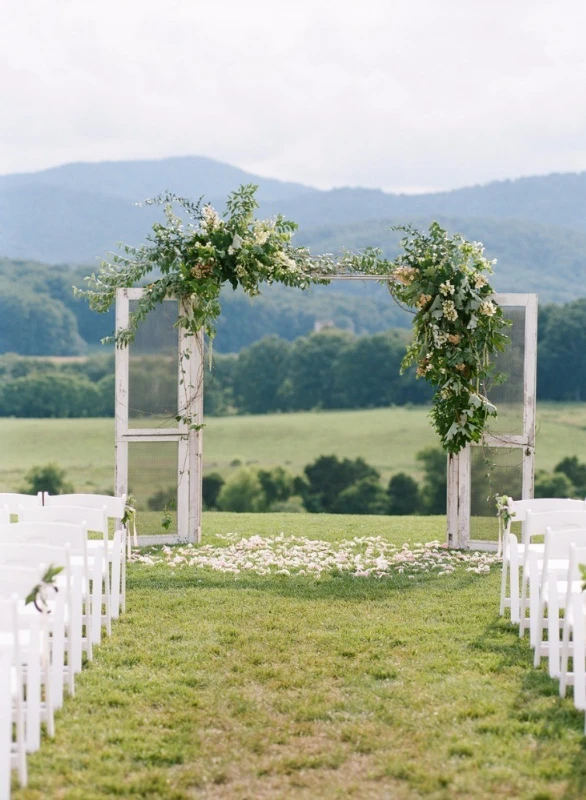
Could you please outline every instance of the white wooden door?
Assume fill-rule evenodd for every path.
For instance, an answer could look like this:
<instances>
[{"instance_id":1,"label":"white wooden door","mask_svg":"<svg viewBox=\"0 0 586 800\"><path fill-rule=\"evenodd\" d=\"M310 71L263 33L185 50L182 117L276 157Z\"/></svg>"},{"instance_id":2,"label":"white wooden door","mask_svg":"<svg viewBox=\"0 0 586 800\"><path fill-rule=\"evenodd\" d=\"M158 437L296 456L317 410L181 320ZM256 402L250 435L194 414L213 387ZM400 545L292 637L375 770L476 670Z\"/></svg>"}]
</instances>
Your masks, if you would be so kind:
<instances>
[{"instance_id":1,"label":"white wooden door","mask_svg":"<svg viewBox=\"0 0 586 800\"><path fill-rule=\"evenodd\" d=\"M129 347L116 350L115 429L115 484L117 493L133 494L137 509L137 525L140 545L199 541L201 537L201 511L202 431L192 426L203 420L203 336L196 338L187 335L183 329L174 327L179 311L178 301L170 299L152 311L140 325L135 341ZM119 289L116 301L116 331L126 328L131 314L144 289Z\"/></svg>"},{"instance_id":2,"label":"white wooden door","mask_svg":"<svg viewBox=\"0 0 586 800\"><path fill-rule=\"evenodd\" d=\"M495 370L508 376L502 385L494 387L489 393L489 398L497 406L498 418L492 423L481 444L466 447L460 454L448 458L448 545L456 547L473 547L495 549L498 536L498 521L496 517L495 495L506 494L516 499L533 497L535 446L537 333L537 294L496 294L495 299L512 322L512 327L507 331L511 341L503 354L497 357Z\"/></svg>"}]
</instances>

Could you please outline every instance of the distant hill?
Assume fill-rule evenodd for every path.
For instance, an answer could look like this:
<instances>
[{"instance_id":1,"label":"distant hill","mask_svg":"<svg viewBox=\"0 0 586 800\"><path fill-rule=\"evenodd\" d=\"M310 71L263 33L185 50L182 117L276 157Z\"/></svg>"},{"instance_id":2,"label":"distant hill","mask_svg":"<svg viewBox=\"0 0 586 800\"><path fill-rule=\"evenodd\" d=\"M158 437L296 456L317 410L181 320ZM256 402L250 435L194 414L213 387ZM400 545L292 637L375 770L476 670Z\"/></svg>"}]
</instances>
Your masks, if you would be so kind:
<instances>
[{"instance_id":1,"label":"distant hill","mask_svg":"<svg viewBox=\"0 0 586 800\"><path fill-rule=\"evenodd\" d=\"M397 237L386 230L393 224L412 222L420 227L437 218L451 231L457 230L486 244L488 254L498 259L495 283L500 290L538 292L542 302L562 302L586 293L586 173L534 177L417 196L395 195L376 190L349 188L321 191L301 184L261 178L234 167L201 156L158 160L70 164L38 172L0 176L0 257L56 264L85 264L94 269L98 260L119 241L137 244L143 241L161 209L135 207L135 203L166 190L196 198L202 195L221 209L227 194L242 183L258 182L262 214L284 213L300 224L299 240L317 252L379 245L390 255L396 254ZM339 292L373 294L377 288L341 284Z\"/></svg>"},{"instance_id":2,"label":"distant hill","mask_svg":"<svg viewBox=\"0 0 586 800\"><path fill-rule=\"evenodd\" d=\"M470 239L484 242L488 258L497 258L493 283L496 289L503 292L534 292L539 294L540 302L568 302L581 295L586 295L586 232L513 220L498 220L487 218L458 218L435 215L435 219L451 232L458 232ZM399 234L389 230L392 224L399 224L402 220L372 220L366 222L305 229L300 233L300 240L316 252L337 252L343 245L350 249L361 249L370 246L380 247L386 256L392 258L398 254ZM379 286L350 283L337 284L337 290L355 293L370 293ZM416 227L426 228L433 218L429 217L413 217L411 221Z\"/></svg>"}]
</instances>

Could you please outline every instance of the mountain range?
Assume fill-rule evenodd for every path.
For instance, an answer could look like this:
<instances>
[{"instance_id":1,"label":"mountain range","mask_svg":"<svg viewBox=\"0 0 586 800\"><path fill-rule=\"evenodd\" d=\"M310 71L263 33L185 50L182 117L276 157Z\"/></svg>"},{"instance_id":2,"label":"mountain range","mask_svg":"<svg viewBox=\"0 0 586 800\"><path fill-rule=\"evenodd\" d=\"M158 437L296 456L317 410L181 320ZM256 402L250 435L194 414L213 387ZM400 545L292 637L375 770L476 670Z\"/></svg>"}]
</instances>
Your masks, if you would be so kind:
<instances>
[{"instance_id":1,"label":"mountain range","mask_svg":"<svg viewBox=\"0 0 586 800\"><path fill-rule=\"evenodd\" d=\"M502 181L445 192L416 195L391 194L376 190L353 188L326 190L256 176L234 167L206 158L194 156L159 160L69 164L37 172L0 176L0 256L58 264L86 264L95 269L96 260L121 241L136 244L142 242L160 211L152 207L139 207L135 204L167 190L196 199L201 195L221 209L228 193L242 183L257 183L262 214L282 213L300 224L298 239L317 252L372 245L381 247L390 255L397 253L397 236L387 230L393 224L412 223L423 227L436 218L448 229L485 243L488 255L498 259L494 284L498 290L539 292L541 302L564 302L586 294L586 177L586 173L559 174ZM353 285L347 290L359 293L362 289Z\"/></svg>"}]
</instances>

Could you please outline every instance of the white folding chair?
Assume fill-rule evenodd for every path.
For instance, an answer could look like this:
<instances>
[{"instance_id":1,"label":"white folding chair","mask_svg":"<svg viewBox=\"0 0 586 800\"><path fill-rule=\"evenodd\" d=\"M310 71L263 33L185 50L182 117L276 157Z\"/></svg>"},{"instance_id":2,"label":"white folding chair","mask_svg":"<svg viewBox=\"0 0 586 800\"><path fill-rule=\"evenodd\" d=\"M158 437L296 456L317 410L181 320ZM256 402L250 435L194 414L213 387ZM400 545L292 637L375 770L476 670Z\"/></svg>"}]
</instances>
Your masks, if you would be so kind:
<instances>
[{"instance_id":1,"label":"white folding chair","mask_svg":"<svg viewBox=\"0 0 586 800\"><path fill-rule=\"evenodd\" d=\"M50 641L53 703L55 709L61 708L63 701L63 690L64 682L68 687L70 694L74 694L74 672L72 668L71 636L68 635L69 625L73 610L73 583L71 569L69 547L57 547L50 545L6 542L5 537L0 543L0 566L28 567L49 566L61 567L63 571L57 578L58 583L57 590L48 601L48 610L47 621L51 637ZM79 594L79 610L76 616L81 620L81 595Z\"/></svg>"},{"instance_id":2,"label":"white folding chair","mask_svg":"<svg viewBox=\"0 0 586 800\"><path fill-rule=\"evenodd\" d=\"M575 601L576 596L579 602L583 604L585 597L582 591L582 585L583 581L580 568L581 565L586 565L586 547L577 546L573 542L570 546L569 568L566 580L567 590L564 608L560 665L560 696L565 698L567 686L574 684L574 673L569 670L569 658L572 657L575 670L577 658L574 648L576 640L580 644L580 628L576 627L574 615Z\"/></svg>"},{"instance_id":3,"label":"white folding chair","mask_svg":"<svg viewBox=\"0 0 586 800\"><path fill-rule=\"evenodd\" d=\"M114 538L110 539L106 534L103 547L107 547L109 564L111 564L111 573L110 582L111 596L110 611L112 619L117 619L121 610L125 611L126 593L126 553L128 533L122 522L126 509L126 495L118 496L91 494L75 494L53 495L44 493L44 503L45 507L63 506L99 509L105 509L108 520L114 523ZM117 532L120 532L120 542L117 541Z\"/></svg>"},{"instance_id":4,"label":"white folding chair","mask_svg":"<svg viewBox=\"0 0 586 800\"><path fill-rule=\"evenodd\" d=\"M68 619L68 637L71 637L70 650L72 657L72 668L74 672L80 672L82 665L82 651L85 651L89 660L93 658L92 645L95 637L93 632L92 611L95 606L98 622L97 626L99 632L101 612L102 554L91 565L87 553L87 531L83 525L66 524L45 522L39 523L20 522L0 526L0 543L24 543L69 547L72 573L72 600L71 613ZM82 627L85 623L85 638L82 634Z\"/></svg>"},{"instance_id":5,"label":"white folding chair","mask_svg":"<svg viewBox=\"0 0 586 800\"><path fill-rule=\"evenodd\" d=\"M535 498L522 500L509 500L508 507L512 519L508 524L504 532L503 545L503 561L501 583L500 608L500 615L503 616L506 608L511 608L511 622L518 624L520 620L520 602L519 587L520 569L525 557L525 536L522 534L522 543L518 544L518 538L511 533L511 524L518 522L523 523L523 534L526 517L528 509L534 513L569 510L586 510L586 501L562 498ZM507 596L507 578L509 578L510 594Z\"/></svg>"},{"instance_id":6,"label":"white folding chair","mask_svg":"<svg viewBox=\"0 0 586 800\"><path fill-rule=\"evenodd\" d=\"M54 737L54 711L52 701L52 684L46 615L39 613L33 615L25 611L25 599L29 593L39 582L42 569L6 567L0 566L0 594L6 598L16 595L19 599L17 621L19 654L24 672L26 692L25 711L26 745L27 752L34 752L39 749L41 737L41 723L45 722L49 736Z\"/></svg>"},{"instance_id":7,"label":"white folding chair","mask_svg":"<svg viewBox=\"0 0 586 800\"><path fill-rule=\"evenodd\" d=\"M92 590L93 643L99 644L101 640L101 625L105 624L108 635L111 634L110 597L110 577L108 561L104 554L106 543L108 539L108 520L104 509L81 508L61 506L46 507L21 510L19 518L27 522L50 522L62 524L82 524L88 532L93 531L100 533L103 538L99 540L87 538L87 551L90 569L98 562L101 575L99 583L99 599L96 585ZM103 598L106 613L102 612L102 581L104 585ZM116 542L120 545L120 534Z\"/></svg>"},{"instance_id":8,"label":"white folding chair","mask_svg":"<svg viewBox=\"0 0 586 800\"><path fill-rule=\"evenodd\" d=\"M20 785L25 788L27 784L26 735L24 712L24 685L19 645L17 597L8 599L0 597L0 650L2 654L2 665L0 669L0 693L4 699L0 703L0 725L3 729L0 737L5 738L8 731L9 751L9 767L8 777L0 767L1 780L0 793L2 799L10 797L10 770L16 768ZM6 699L8 699L8 713L6 713ZM13 725L16 736L13 743ZM9 667L8 673L6 672L7 662Z\"/></svg>"},{"instance_id":9,"label":"white folding chair","mask_svg":"<svg viewBox=\"0 0 586 800\"><path fill-rule=\"evenodd\" d=\"M9 514L14 515L18 515L18 510L19 506L24 508L33 507L38 507L42 506L43 502L42 492L35 495L31 495L19 493L0 493L0 508L7 508Z\"/></svg>"},{"instance_id":10,"label":"white folding chair","mask_svg":"<svg viewBox=\"0 0 586 800\"><path fill-rule=\"evenodd\" d=\"M530 638L531 646L535 648L537 628L537 619L539 604L539 593L541 582L541 567L543 559L544 544L534 542L536 537L544 536L548 527L555 531L573 530L586 528L586 509L578 506L578 510L559 510L535 513L532 509L527 509L523 530L523 554L521 578L520 622L519 635L523 638L527 624L527 611L529 607L529 619L534 621L530 625ZM530 574L529 561L530 554L532 558L533 578ZM530 589L532 585L536 587L537 594L532 595Z\"/></svg>"},{"instance_id":11,"label":"white folding chair","mask_svg":"<svg viewBox=\"0 0 586 800\"><path fill-rule=\"evenodd\" d=\"M13 681L13 647L11 642L0 646L0 799L5 800L10 797L10 790L12 762L12 711L13 693L12 689Z\"/></svg>"},{"instance_id":12,"label":"white folding chair","mask_svg":"<svg viewBox=\"0 0 586 800\"><path fill-rule=\"evenodd\" d=\"M537 626L534 665L539 666L542 656L548 656L548 668L550 677L560 677L560 627L563 623L560 619L560 611L565 611L572 594L581 592L581 582L572 572L570 566L570 546L586 547L586 529L555 531L548 527L545 535ZM543 636L544 629L548 630L548 641L544 643ZM531 558L536 558L536 554L531 554ZM544 614L547 609L547 620Z\"/></svg>"}]
</instances>

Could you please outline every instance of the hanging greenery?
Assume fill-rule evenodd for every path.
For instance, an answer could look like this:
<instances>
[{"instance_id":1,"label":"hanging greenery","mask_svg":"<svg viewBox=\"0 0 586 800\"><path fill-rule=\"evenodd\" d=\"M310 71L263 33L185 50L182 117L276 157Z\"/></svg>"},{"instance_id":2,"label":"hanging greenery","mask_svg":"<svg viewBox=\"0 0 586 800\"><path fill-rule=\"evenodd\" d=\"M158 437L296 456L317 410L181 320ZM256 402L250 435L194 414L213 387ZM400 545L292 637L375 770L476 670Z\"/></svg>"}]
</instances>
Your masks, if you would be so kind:
<instances>
[{"instance_id":1,"label":"hanging greenery","mask_svg":"<svg viewBox=\"0 0 586 800\"><path fill-rule=\"evenodd\" d=\"M489 418L497 416L497 410L487 397L489 382L495 384L502 381L505 376L494 373L494 356L503 350L508 340L504 331L510 324L493 298L494 292L489 280L494 262L485 258L482 243L469 242L459 235L451 236L435 221L426 234L409 227L394 228L407 234L401 241L402 254L392 263L390 291L397 300L415 310L412 342L403 361L403 370L415 362L418 377L423 377L436 388L431 414L432 422L447 452L457 454L468 442L480 442Z\"/></svg>"},{"instance_id":2,"label":"hanging greenery","mask_svg":"<svg viewBox=\"0 0 586 800\"><path fill-rule=\"evenodd\" d=\"M379 275L399 302L414 309L413 339L403 362L403 369L416 362L418 374L437 388L430 417L446 451L456 453L470 441L480 442L488 418L496 415L496 409L486 398L488 380L492 371L492 356L503 349L507 338L503 331L507 323L495 301L487 275L492 272L492 264L484 257L482 246L457 235L451 237L435 222L426 235L409 227L397 229L407 234L401 242L402 254L392 262L382 257L379 249L369 248L359 254L344 252L338 259L328 254L315 256L306 248L291 243L297 225L281 216L268 220L255 220L255 185L243 186L229 196L223 218L210 206L166 194L146 203L164 205L165 223L155 223L146 243L139 247L121 245L121 253L102 263L100 271L88 278L89 289L75 291L88 299L93 310L104 313L114 304L117 289L147 284L126 329L117 332L114 340L121 348L131 343L141 322L151 310L168 297L179 298L182 310L176 324L194 335L203 330L213 340L220 311L220 290L227 283L253 296L259 294L261 284L277 282L304 289L313 284L326 284L333 273Z\"/></svg>"}]
</instances>

